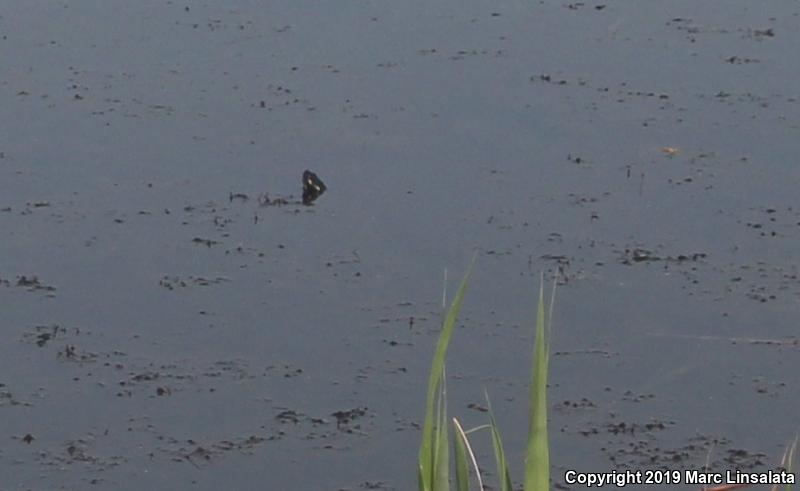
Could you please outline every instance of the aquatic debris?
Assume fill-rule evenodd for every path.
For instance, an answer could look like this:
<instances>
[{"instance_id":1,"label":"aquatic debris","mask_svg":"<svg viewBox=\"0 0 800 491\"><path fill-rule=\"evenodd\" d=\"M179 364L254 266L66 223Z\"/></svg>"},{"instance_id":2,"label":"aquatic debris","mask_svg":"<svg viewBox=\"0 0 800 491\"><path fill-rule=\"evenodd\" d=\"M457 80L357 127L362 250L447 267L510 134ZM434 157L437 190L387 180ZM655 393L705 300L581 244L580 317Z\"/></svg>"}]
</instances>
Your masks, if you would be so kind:
<instances>
[{"instance_id":1,"label":"aquatic debris","mask_svg":"<svg viewBox=\"0 0 800 491\"><path fill-rule=\"evenodd\" d=\"M67 333L67 329L58 325L53 325L51 326L35 326L33 331L23 334L23 340L35 343L38 347L44 347L50 340L55 339L58 335Z\"/></svg>"},{"instance_id":2,"label":"aquatic debris","mask_svg":"<svg viewBox=\"0 0 800 491\"><path fill-rule=\"evenodd\" d=\"M336 418L337 425L337 429L341 429L343 427L348 427L348 425L356 419L365 416L367 413L367 407L357 407L349 410L345 410L337 411L330 415Z\"/></svg>"},{"instance_id":3,"label":"aquatic debris","mask_svg":"<svg viewBox=\"0 0 800 491\"><path fill-rule=\"evenodd\" d=\"M245 193L238 192L234 193L235 192L229 192L229 202L233 202L235 200L239 200L245 202L249 200L249 196Z\"/></svg>"},{"instance_id":4,"label":"aquatic debris","mask_svg":"<svg viewBox=\"0 0 800 491\"><path fill-rule=\"evenodd\" d=\"M77 346L68 344L62 349L57 352L57 358L80 363L96 361L99 355L95 353L82 351L78 351Z\"/></svg>"},{"instance_id":5,"label":"aquatic debris","mask_svg":"<svg viewBox=\"0 0 800 491\"><path fill-rule=\"evenodd\" d=\"M290 201L284 198L280 197L272 199L266 193L258 197L260 206L281 206L290 204Z\"/></svg>"},{"instance_id":6,"label":"aquatic debris","mask_svg":"<svg viewBox=\"0 0 800 491\"><path fill-rule=\"evenodd\" d=\"M175 276L164 275L159 281L159 286L160 286L169 290L173 290L178 287L185 288L192 286L209 286L213 284L219 284L230 280L229 278L218 276L211 278L199 277L191 275L186 278Z\"/></svg>"},{"instance_id":7,"label":"aquatic debris","mask_svg":"<svg viewBox=\"0 0 800 491\"><path fill-rule=\"evenodd\" d=\"M194 243L201 244L205 245L210 248L212 246L219 243L217 242L219 241L197 237L196 237L192 239L193 244Z\"/></svg>"},{"instance_id":8,"label":"aquatic debris","mask_svg":"<svg viewBox=\"0 0 800 491\"><path fill-rule=\"evenodd\" d=\"M49 291L53 291L57 289L53 286L42 284L36 275L34 275L29 277L24 275L19 275L21 276L17 276L17 282L16 286L25 288L29 291L42 290Z\"/></svg>"},{"instance_id":9,"label":"aquatic debris","mask_svg":"<svg viewBox=\"0 0 800 491\"><path fill-rule=\"evenodd\" d=\"M291 409L288 409L281 412L275 416L275 420L281 423L287 423L298 424L304 415Z\"/></svg>"},{"instance_id":10,"label":"aquatic debris","mask_svg":"<svg viewBox=\"0 0 800 491\"><path fill-rule=\"evenodd\" d=\"M700 261L706 258L708 254L700 252L685 254L680 254L676 256L665 256L659 255L652 251L639 247L631 249L625 249L621 254L620 262L625 265L629 265L637 263L663 261L680 263L687 262L695 262Z\"/></svg>"}]
</instances>

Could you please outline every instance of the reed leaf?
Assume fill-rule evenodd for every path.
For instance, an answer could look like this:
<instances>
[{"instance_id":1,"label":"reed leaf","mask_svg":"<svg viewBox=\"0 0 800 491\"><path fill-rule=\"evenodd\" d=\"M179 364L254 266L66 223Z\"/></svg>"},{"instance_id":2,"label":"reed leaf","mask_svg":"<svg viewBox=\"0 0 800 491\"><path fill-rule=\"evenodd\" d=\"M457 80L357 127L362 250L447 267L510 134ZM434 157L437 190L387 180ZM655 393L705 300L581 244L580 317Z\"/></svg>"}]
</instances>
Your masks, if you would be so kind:
<instances>
[{"instance_id":1,"label":"reed leaf","mask_svg":"<svg viewBox=\"0 0 800 491\"><path fill-rule=\"evenodd\" d=\"M447 420L444 387L444 368L448 346L456 324L476 256L472 260L451 304L444 317L429 376L425 415L423 426L422 441L419 453L419 491L446 491L449 485L448 464Z\"/></svg>"},{"instance_id":2,"label":"reed leaf","mask_svg":"<svg viewBox=\"0 0 800 491\"><path fill-rule=\"evenodd\" d=\"M782 459L781 466L789 473L795 472L793 470L795 458L795 454L797 449L798 443L798 436L796 436L793 442L786 450ZM785 491L792 491L794 485L786 483L785 487Z\"/></svg>"},{"instance_id":3,"label":"reed leaf","mask_svg":"<svg viewBox=\"0 0 800 491\"><path fill-rule=\"evenodd\" d=\"M449 458L449 446L447 416L446 387L446 373L443 366L439 387L436 416L435 438L434 451L434 482L433 489L436 491L444 491L449 490L449 471L450 467Z\"/></svg>"},{"instance_id":4,"label":"reed leaf","mask_svg":"<svg viewBox=\"0 0 800 491\"><path fill-rule=\"evenodd\" d=\"M513 491L513 487L507 462L505 455L501 437L487 392L485 390L485 396L487 404L490 421L489 428L490 428L498 475L500 479L500 491Z\"/></svg>"},{"instance_id":5,"label":"reed leaf","mask_svg":"<svg viewBox=\"0 0 800 491\"><path fill-rule=\"evenodd\" d=\"M478 485L478 490L483 491L484 488L480 471L478 464L467 435L457 418L453 418L453 425L455 432L454 441L454 445L456 452L455 462L456 466L456 487L457 491L469 491L469 467L471 463Z\"/></svg>"},{"instance_id":6,"label":"reed leaf","mask_svg":"<svg viewBox=\"0 0 800 491\"><path fill-rule=\"evenodd\" d=\"M549 491L550 482L549 471L549 454L547 420L547 388L549 356L550 322L555 294L555 285L547 317L545 312L543 280L541 280L536 320L534 355L532 365L530 392L529 433L528 437L524 487L524 491Z\"/></svg>"}]
</instances>

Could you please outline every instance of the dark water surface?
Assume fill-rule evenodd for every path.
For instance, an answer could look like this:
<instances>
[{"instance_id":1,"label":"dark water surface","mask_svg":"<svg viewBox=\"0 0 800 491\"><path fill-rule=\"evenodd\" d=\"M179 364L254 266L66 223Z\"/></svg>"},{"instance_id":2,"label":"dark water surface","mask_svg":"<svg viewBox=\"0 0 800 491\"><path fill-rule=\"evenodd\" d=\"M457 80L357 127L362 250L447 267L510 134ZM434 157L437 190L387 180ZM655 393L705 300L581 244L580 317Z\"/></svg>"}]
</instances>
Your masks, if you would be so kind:
<instances>
[{"instance_id":1,"label":"dark water surface","mask_svg":"<svg viewBox=\"0 0 800 491\"><path fill-rule=\"evenodd\" d=\"M7 2L0 9L0 387L0 489L253 489L416 489L416 460L427 373L438 329L444 268L453 287L476 248L479 257L448 367L450 410L471 426L485 422L485 414L469 408L489 388L518 480L521 470L534 299L540 272L563 271L566 280L558 292L552 362L551 421L554 480L563 484L563 470L700 468L709 454L715 470L773 468L797 427L800 287L798 181L800 5L795 2L605 2L252 2L66 2ZM305 168L317 171L329 189L312 207L296 205ZM475 438L487 470L493 466L485 434ZM261 195L291 201L282 207L258 204Z\"/></svg>"}]
</instances>

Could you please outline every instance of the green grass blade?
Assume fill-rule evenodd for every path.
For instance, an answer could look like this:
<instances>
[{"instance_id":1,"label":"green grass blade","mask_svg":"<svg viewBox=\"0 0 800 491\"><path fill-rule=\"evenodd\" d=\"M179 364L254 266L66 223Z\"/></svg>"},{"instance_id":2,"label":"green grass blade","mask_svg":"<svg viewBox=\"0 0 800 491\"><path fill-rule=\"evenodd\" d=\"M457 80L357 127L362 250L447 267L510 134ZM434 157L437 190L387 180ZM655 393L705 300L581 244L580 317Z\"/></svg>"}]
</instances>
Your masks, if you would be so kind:
<instances>
[{"instance_id":1,"label":"green grass blade","mask_svg":"<svg viewBox=\"0 0 800 491\"><path fill-rule=\"evenodd\" d=\"M453 423L456 435L455 437L457 450L459 453L458 446L462 446L461 452L468 456L478 483L478 490L483 491L484 489L482 478L478 464L467 435L460 423L456 418L453 418ZM459 459L457 456L456 465L458 479L458 473ZM457 486L458 491L463 491L463 487ZM467 467L466 460L464 460L465 471ZM468 475L465 475L465 481L468 481Z\"/></svg>"},{"instance_id":2,"label":"green grass blade","mask_svg":"<svg viewBox=\"0 0 800 491\"><path fill-rule=\"evenodd\" d=\"M469 464L467 454L467 438L457 419L453 418L455 462L456 478L456 491L469 491Z\"/></svg>"},{"instance_id":3,"label":"green grass blade","mask_svg":"<svg viewBox=\"0 0 800 491\"><path fill-rule=\"evenodd\" d=\"M793 442L787 450L782 461L782 465L788 473L792 473L793 471L795 456L798 444L798 436L796 436ZM790 484L786 484L785 491L792 491L794 485Z\"/></svg>"},{"instance_id":4,"label":"green grass blade","mask_svg":"<svg viewBox=\"0 0 800 491\"><path fill-rule=\"evenodd\" d=\"M535 344L530 389L530 407L529 422L530 426L528 438L524 491L549 491L549 455L547 421L547 399L546 395L548 374L549 356L550 319L545 317L544 292L541 280L536 320Z\"/></svg>"},{"instance_id":5,"label":"green grass blade","mask_svg":"<svg viewBox=\"0 0 800 491\"><path fill-rule=\"evenodd\" d=\"M490 421L490 429L496 461L497 471L500 481L500 491L513 491L513 488L507 462L505 455L501 437L493 412L487 391L485 395Z\"/></svg>"},{"instance_id":6,"label":"green grass blade","mask_svg":"<svg viewBox=\"0 0 800 491\"><path fill-rule=\"evenodd\" d=\"M442 385L444 373L444 367L447 351L467 287L476 256L472 260L452 302L444 318L429 376L424 424L419 455L419 491L445 491L447 487L440 488L443 479L442 470L447 468L448 462L441 457L447 457L447 423L446 412L436 410L442 407Z\"/></svg>"},{"instance_id":7,"label":"green grass blade","mask_svg":"<svg viewBox=\"0 0 800 491\"><path fill-rule=\"evenodd\" d=\"M440 388L437 404L434 452L434 483L433 487L434 491L445 491L449 490L449 446L446 399L446 375L443 368L441 379L439 384Z\"/></svg>"}]
</instances>

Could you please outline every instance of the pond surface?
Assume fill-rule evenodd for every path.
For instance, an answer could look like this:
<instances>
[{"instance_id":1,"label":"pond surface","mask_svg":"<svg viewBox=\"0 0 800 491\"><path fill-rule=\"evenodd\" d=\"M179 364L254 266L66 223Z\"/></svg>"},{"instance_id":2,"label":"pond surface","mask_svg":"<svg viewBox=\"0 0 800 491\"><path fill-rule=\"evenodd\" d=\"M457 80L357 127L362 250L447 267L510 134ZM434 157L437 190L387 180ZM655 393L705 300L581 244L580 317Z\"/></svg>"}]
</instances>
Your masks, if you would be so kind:
<instances>
[{"instance_id":1,"label":"pond surface","mask_svg":"<svg viewBox=\"0 0 800 491\"><path fill-rule=\"evenodd\" d=\"M477 263L448 364L450 411L470 426L485 423L483 389L490 392L517 480L521 477L533 318L540 273L562 272L555 313L550 401L554 482L564 485L564 471L661 468L773 469L797 428L800 288L798 180L800 6L795 2L668 2L305 2L65 2L10 2L0 10L0 313L0 489L354 490L414 488L427 372L438 332L445 269L451 293L477 249ZM311 207L299 204L303 170L316 171L328 189ZM493 467L485 434L475 439L486 469Z\"/></svg>"}]
</instances>

